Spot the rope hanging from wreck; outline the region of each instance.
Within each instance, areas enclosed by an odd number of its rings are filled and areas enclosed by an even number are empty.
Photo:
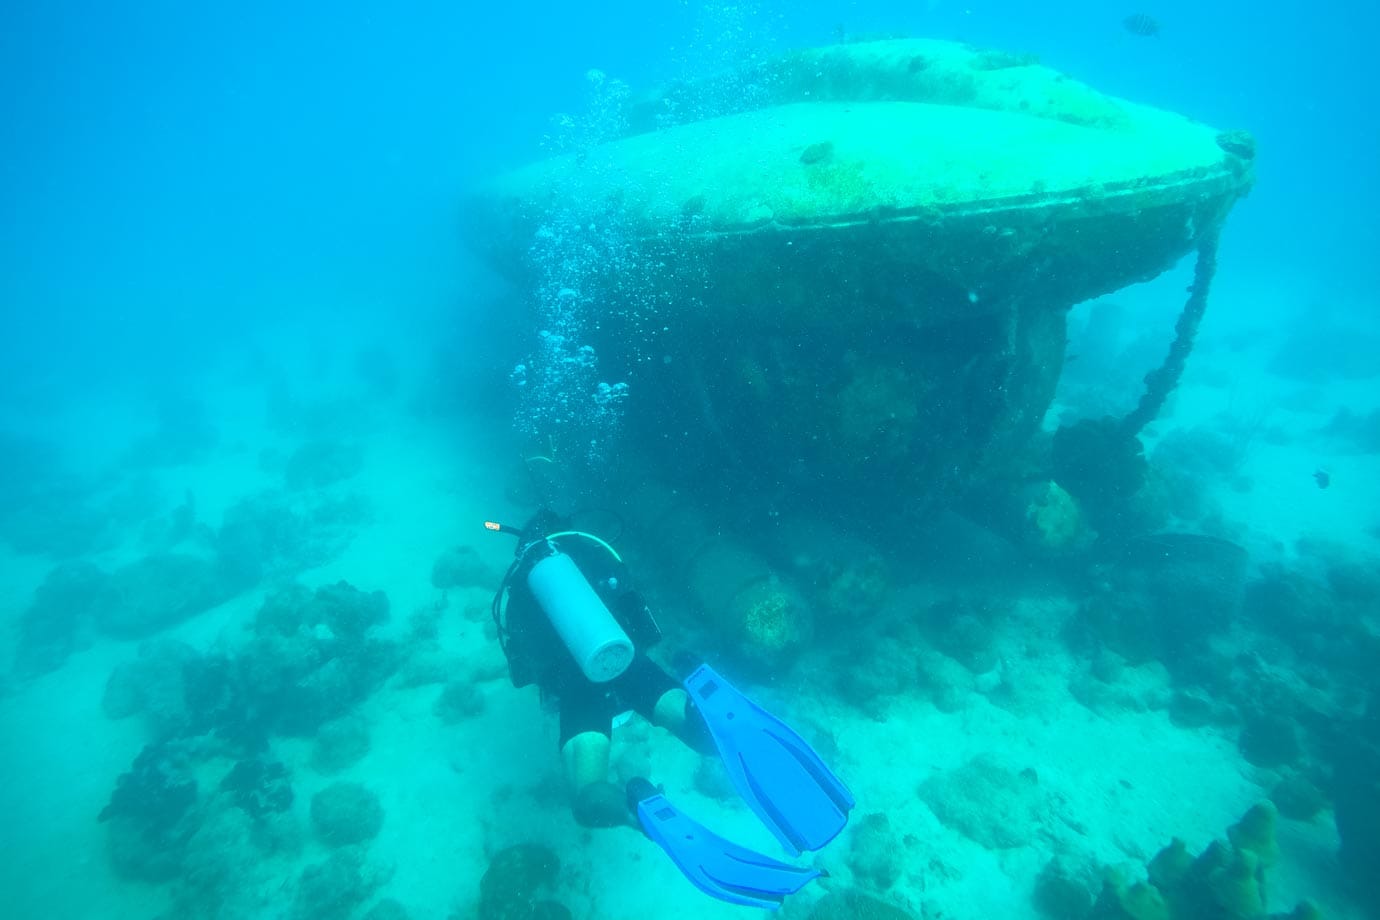
[[[1136,437],[1159,413],[1168,397],[1177,386],[1193,346],[1195,337],[1206,309],[1208,294],[1217,266],[1218,231],[1214,228],[1200,239],[1194,277],[1187,300],[1176,324],[1174,340],[1165,359],[1159,367],[1151,370],[1144,378],[1146,389],[1135,409],[1122,420],[1123,431],[1130,437]]]

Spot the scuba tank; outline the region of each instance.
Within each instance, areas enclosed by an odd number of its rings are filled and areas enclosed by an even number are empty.
[[[514,561],[495,596],[492,611],[514,685],[520,687],[533,683],[547,683],[550,675],[572,662],[586,679],[597,684],[614,680],[629,667],[637,651],[659,640],[660,632],[640,595],[628,587],[630,581],[621,558],[605,541],[592,534],[568,529],[552,514],[543,511],[520,531],[486,521],[490,531],[518,533],[519,541]]]
[[[608,682],[621,675],[631,663],[634,655],[633,643],[569,555],[554,550],[526,569],[527,585],[539,606],[586,677],[596,683]]]

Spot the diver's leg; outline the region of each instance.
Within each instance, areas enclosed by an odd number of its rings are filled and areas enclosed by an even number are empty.
[[[717,749],[705,723],[691,704],[688,694],[665,669],[644,655],[637,655],[625,676],[628,683],[628,696],[634,702],[636,710],[655,724],[668,730],[694,750],[703,754],[714,754]]]
[[[563,743],[561,750],[566,776],[572,790],[578,790],[593,783],[607,780],[610,762],[611,739],[608,735],[597,731],[587,731],[576,735]]]
[[[653,708],[652,722],[678,735],[684,730],[687,720],[687,709],[689,705],[689,695],[683,688],[676,686],[666,690],[658,697]]]
[[[591,685],[566,692],[561,699],[561,723],[560,748],[567,781],[572,792],[572,812],[578,823],[588,827],[607,827],[626,823],[630,820],[624,792],[608,780],[610,760],[612,714],[605,711],[608,705],[605,695],[596,687]]]

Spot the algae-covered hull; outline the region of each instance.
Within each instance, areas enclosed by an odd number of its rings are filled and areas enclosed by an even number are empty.
[[[1179,116],[1115,99],[1023,59],[941,42],[887,41],[802,51],[721,80],[679,85],[628,105],[628,134],[575,154],[552,158],[498,177],[475,194],[470,213],[475,242],[518,277],[534,278],[527,258],[539,227],[560,209],[611,219],[651,254],[635,283],[673,293],[660,301],[664,359],[637,365],[630,423],[672,463],[728,464],[772,488],[813,495],[843,494],[866,509],[918,507],[965,488],[974,473],[1009,455],[1035,429],[1051,398],[1063,357],[1065,311],[1073,304],[1159,274],[1216,229],[1252,180],[1244,143]],[[646,357],[632,327],[616,331],[619,299],[632,296],[624,265],[604,275],[609,313],[604,351]]]

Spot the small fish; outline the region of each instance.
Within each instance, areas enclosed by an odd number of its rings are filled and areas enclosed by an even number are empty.
[[[1126,16],[1122,25],[1132,34],[1143,37],[1157,37],[1160,32],[1160,24],[1155,18],[1143,13],[1137,13]]]
[[[1329,472],[1319,467],[1312,475],[1315,481],[1320,489],[1326,489],[1330,485],[1331,477]]]

